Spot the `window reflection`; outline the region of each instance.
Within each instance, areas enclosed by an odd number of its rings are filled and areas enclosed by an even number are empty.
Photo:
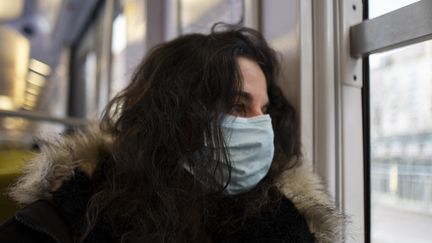
[[[180,0],[180,22],[181,24],[180,29],[181,33],[190,33],[199,32],[204,33],[208,32],[213,24],[218,22],[222,22],[230,24],[242,24],[243,18],[243,0],[208,0],[204,1],[198,0]]]
[[[146,33],[146,8],[145,1],[137,0],[127,0],[123,1],[118,1],[118,6],[115,12],[116,14],[113,20],[111,50],[111,73],[110,98],[114,97],[119,92],[126,87],[129,82],[134,69],[138,65],[145,53],[146,43],[145,44]]]
[[[381,54],[375,54],[370,57],[370,74],[371,146],[371,156],[372,242],[376,243],[391,242],[432,242],[432,237],[428,229],[432,223],[432,70],[432,40]]]
[[[374,18],[398,9],[414,3],[421,1],[419,0],[369,0],[369,18]]]

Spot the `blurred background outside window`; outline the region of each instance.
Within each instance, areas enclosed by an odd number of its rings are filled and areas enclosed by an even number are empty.
[[[430,231],[432,224],[432,40],[369,56],[370,70],[371,154],[371,231],[373,243],[393,243],[412,242],[421,243],[432,242],[432,235]],[[369,18],[373,18],[415,2],[415,0],[369,0]]]

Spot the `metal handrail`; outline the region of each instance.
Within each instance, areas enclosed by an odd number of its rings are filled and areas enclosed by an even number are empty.
[[[431,39],[432,39],[432,1],[428,0],[423,0],[372,19],[366,20],[350,28],[350,38],[351,56],[355,58],[364,57],[374,53],[385,51]]]
[[[41,121],[56,123],[60,123],[66,125],[72,126],[74,127],[85,126],[90,124],[90,121],[85,119],[69,117],[63,117],[65,118],[58,117],[54,117],[47,114],[37,113],[38,112],[22,111],[21,111],[0,110],[0,117],[17,117],[26,119],[30,120]]]

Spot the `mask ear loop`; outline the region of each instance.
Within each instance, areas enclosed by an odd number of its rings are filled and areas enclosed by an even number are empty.
[[[228,142],[231,138],[232,134],[233,133],[227,134],[224,128],[223,127],[224,125],[227,121],[227,115],[230,116],[229,114],[223,114],[220,118],[219,123],[220,125],[218,131],[219,129],[219,136],[222,146],[222,151],[221,155],[223,158],[222,163],[225,163],[221,166],[226,166],[228,170],[227,169],[228,174],[224,176],[223,169],[218,167],[220,166],[219,162],[216,171],[218,168],[219,169],[219,173],[221,177],[221,181],[223,182],[225,181],[222,188],[222,192],[226,190],[226,189],[229,185],[231,181],[232,173],[232,163],[228,148],[227,147]],[[220,161],[222,160],[217,160]]]

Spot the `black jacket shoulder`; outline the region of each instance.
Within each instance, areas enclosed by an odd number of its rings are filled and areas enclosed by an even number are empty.
[[[284,197],[281,201],[279,206],[272,211],[264,213],[257,217],[253,217],[245,220],[241,225],[237,225],[234,231],[231,230],[213,233],[212,237],[214,242],[219,243],[237,243],[241,242],[256,243],[312,243],[316,241],[315,237],[310,231],[306,221],[302,215],[298,211],[293,204],[288,198]]]
[[[4,242],[34,243],[73,243],[73,241],[67,226],[65,222],[58,212],[54,205],[45,200],[39,200],[18,211],[15,216],[8,220],[0,226],[0,242]]]

